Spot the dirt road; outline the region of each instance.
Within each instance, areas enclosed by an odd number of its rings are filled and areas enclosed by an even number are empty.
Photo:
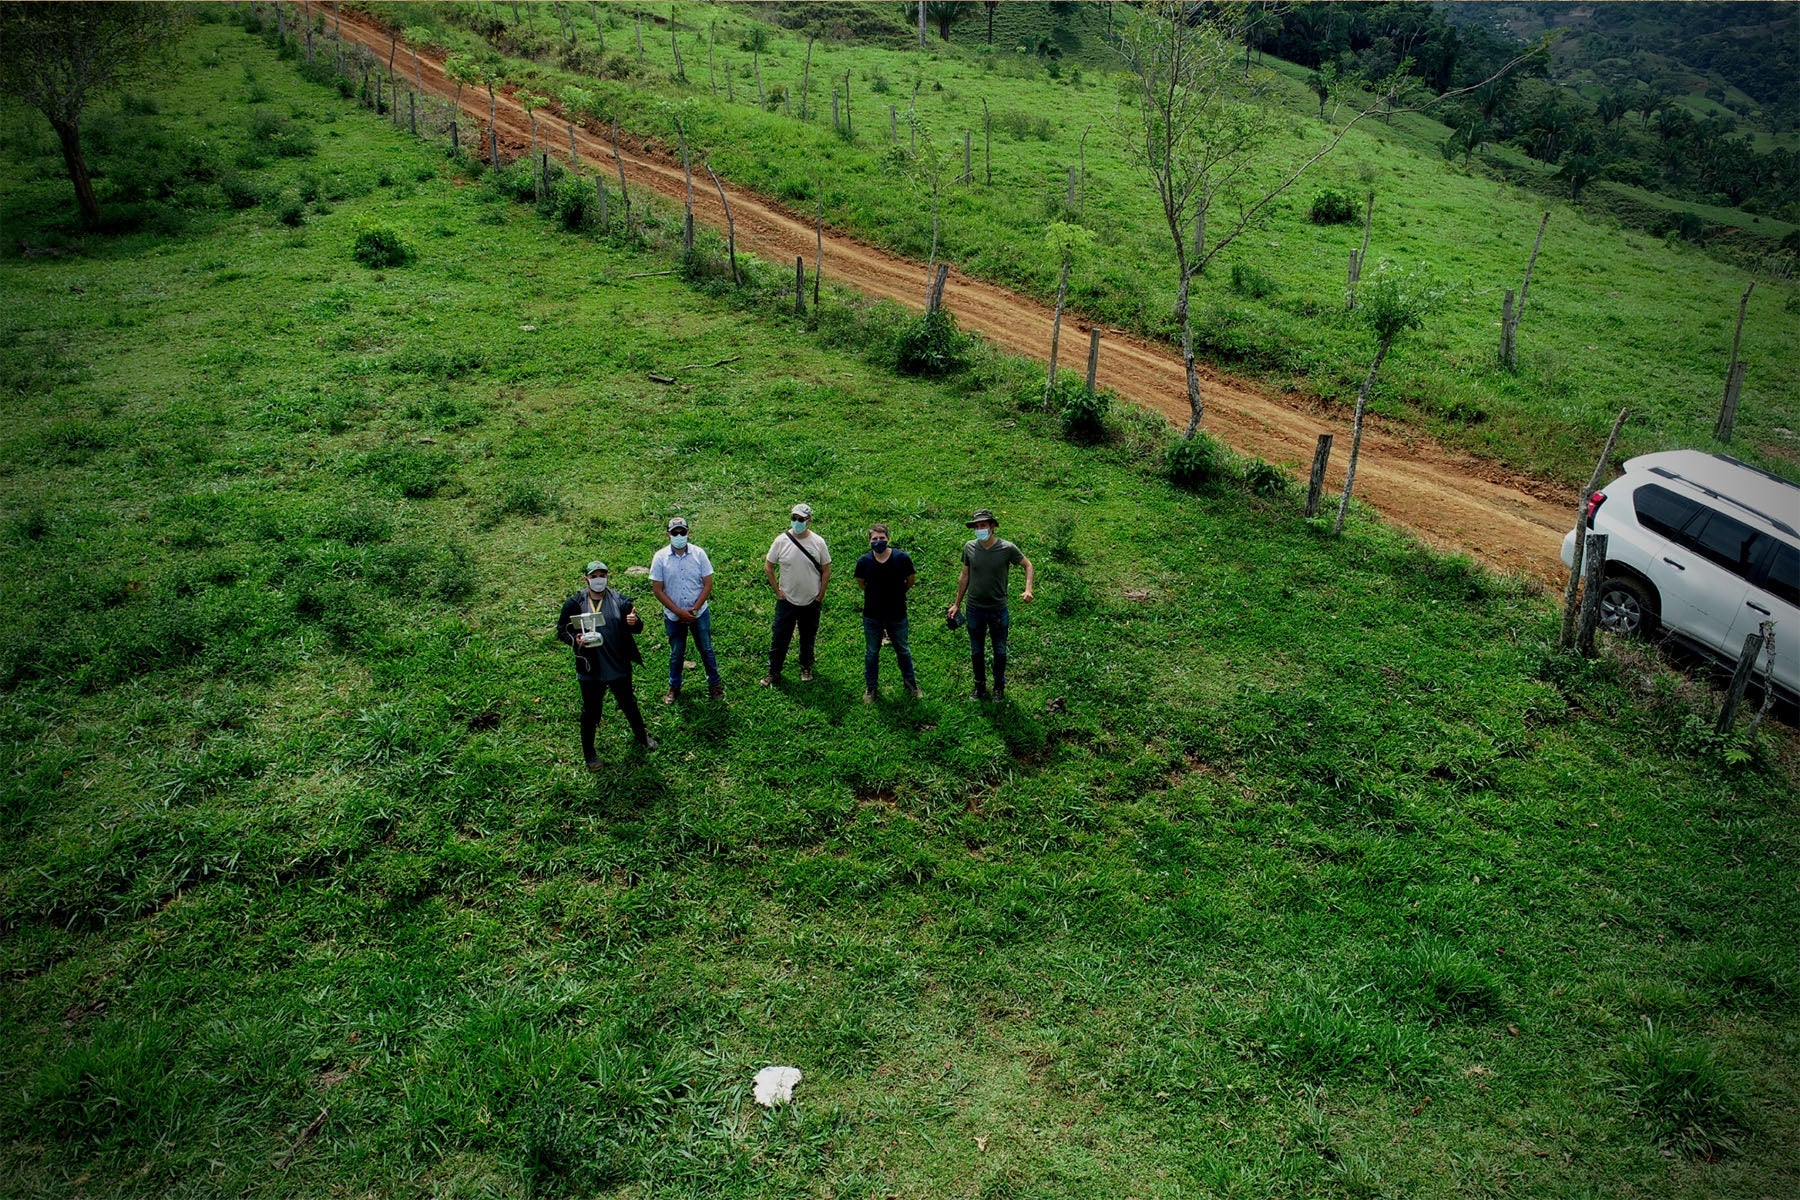
[[[1356,495],[1387,519],[1439,547],[1466,552],[1497,567],[1552,581],[1560,580],[1559,541],[1573,520],[1574,496],[1396,427],[1368,422],[1360,451]],[[1230,446],[1306,474],[1318,433],[1337,434],[1327,486],[1341,487],[1350,442],[1348,422],[1310,410],[1301,398],[1280,399],[1247,382],[1204,369],[1205,429]],[[1047,358],[1052,311],[1037,300],[951,271],[945,301],[961,324],[1013,353]],[[1180,357],[1172,349],[1106,329],[1101,350],[1099,379],[1125,398],[1186,425],[1188,411]],[[824,277],[920,309],[924,307],[925,267],[827,229],[824,236]],[[760,195],[727,186],[739,247],[774,263],[789,263],[800,254],[812,268],[816,237],[811,221]],[[681,201],[686,188],[679,162],[643,151],[643,139],[622,139],[620,148],[629,185]],[[504,94],[498,98],[497,129],[504,159],[530,150],[530,121],[520,104]],[[388,57],[389,34],[363,14],[342,14],[343,36]],[[577,127],[577,141],[585,168],[615,172],[610,142]],[[464,89],[466,145],[486,133],[487,95],[479,88]],[[421,52],[424,86],[433,94],[449,100],[457,90],[443,75],[441,61]],[[723,230],[726,221],[713,189],[696,185],[696,218]],[[567,145],[567,128],[561,118],[539,116],[545,150]],[[1066,360],[1085,359],[1085,327],[1065,328]]]

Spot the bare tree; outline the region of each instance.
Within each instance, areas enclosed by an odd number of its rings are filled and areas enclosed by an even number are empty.
[[[185,13],[171,5],[124,3],[11,3],[0,6],[0,85],[41,112],[57,135],[84,227],[96,228],[101,215],[81,144],[80,125],[85,108],[95,99],[148,77],[154,55],[184,28]]]
[[[1229,11],[1166,0],[1141,6],[1117,44],[1130,70],[1130,100],[1118,119],[1126,155],[1148,175],[1157,195],[1176,256],[1177,282],[1175,316],[1180,327],[1190,415],[1184,437],[1193,437],[1204,415],[1189,315],[1191,285],[1210,262],[1266,217],[1270,204],[1337,146],[1363,117],[1395,113],[1410,84],[1402,69],[1374,88],[1379,100],[1330,132],[1329,140],[1297,164],[1272,178],[1253,174],[1264,165],[1264,150],[1286,121],[1276,106],[1265,102],[1265,78],[1243,68]],[[1539,45],[1501,67],[1501,75],[1543,49]],[[1415,107],[1425,107],[1473,88],[1426,100]]]

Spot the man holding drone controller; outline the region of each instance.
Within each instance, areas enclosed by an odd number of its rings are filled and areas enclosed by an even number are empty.
[[[653,750],[657,743],[650,737],[632,689],[632,665],[643,662],[634,635],[643,626],[630,597],[609,588],[609,570],[604,562],[594,561],[587,564],[583,588],[562,604],[555,635],[574,651],[576,672],[582,699],[580,726],[585,761],[589,770],[600,770],[602,765],[595,748],[595,735],[606,694],[610,691],[631,728],[638,747]]]

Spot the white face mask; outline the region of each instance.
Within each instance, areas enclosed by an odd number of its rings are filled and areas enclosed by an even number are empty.
[[[607,584],[607,576],[601,575],[596,575],[587,577],[587,582],[590,589],[596,593],[605,591]]]

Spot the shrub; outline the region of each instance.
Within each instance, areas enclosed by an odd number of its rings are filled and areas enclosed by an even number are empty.
[[[1287,488],[1289,481],[1285,472],[1262,459],[1252,457],[1244,464],[1242,470],[1242,480],[1245,486],[1256,495],[1266,497],[1278,496]]]
[[[1082,378],[1072,372],[1059,372],[1057,380],[1048,390],[1044,400],[1046,408],[1057,415],[1065,437],[1077,441],[1098,441],[1106,436],[1106,419],[1111,409],[1111,396],[1106,390],[1088,391]]]
[[[1647,1024],[1628,1039],[1619,1065],[1620,1091],[1662,1144],[1688,1153],[1708,1156],[1735,1149],[1735,1135],[1742,1127],[1742,1119],[1723,1067],[1710,1045],[1680,1046],[1667,1029]]]
[[[1358,213],[1358,206],[1354,198],[1346,193],[1333,189],[1327,189],[1317,194],[1313,200],[1309,214],[1312,223],[1324,225],[1346,223],[1356,220]]]
[[[299,227],[305,223],[306,215],[304,202],[294,193],[282,193],[272,197],[274,210],[278,220],[283,224],[290,227]]]
[[[379,224],[363,224],[358,228],[353,248],[353,256],[356,261],[368,267],[377,269],[402,265],[410,261],[414,255],[411,248],[393,228]]]
[[[1170,444],[1165,454],[1165,472],[1173,483],[1184,488],[1197,489],[1217,481],[1225,474],[1224,457],[1220,445],[1206,433],[1202,432],[1189,439],[1177,440]]]
[[[254,207],[261,203],[263,196],[262,188],[253,181],[233,171],[225,173],[219,180],[219,186],[227,202],[232,208],[242,210]]]
[[[1231,290],[1241,296],[1260,299],[1271,294],[1277,290],[1277,286],[1273,278],[1253,266],[1234,262],[1231,270],[1230,281]]]
[[[896,368],[905,375],[944,375],[953,373],[967,366],[971,340],[959,331],[954,315],[946,308],[940,307],[919,317],[901,331],[896,341]]]
[[[595,190],[584,181],[570,176],[556,180],[553,185],[550,200],[553,211],[560,224],[567,230],[576,231],[588,228],[597,221],[597,200]]]

